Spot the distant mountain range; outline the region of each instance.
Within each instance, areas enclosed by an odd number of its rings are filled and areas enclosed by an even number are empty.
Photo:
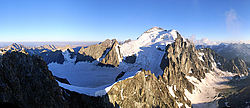
[[[23,45],[27,47],[36,47],[46,45],[54,45],[60,47],[62,47],[68,45],[75,47],[76,46],[88,46],[94,44],[99,43],[98,41],[94,42],[88,41],[84,42],[0,42],[0,48],[3,48],[8,46],[12,44],[13,43],[15,43]]]

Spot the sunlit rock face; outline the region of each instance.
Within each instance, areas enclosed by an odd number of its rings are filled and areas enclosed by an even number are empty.
[[[82,47],[79,51],[78,53],[84,56],[89,56],[96,60],[102,57],[102,56],[106,49],[111,47],[112,45],[112,40],[107,39],[107,40],[104,41],[104,42],[97,44],[88,46],[87,48]],[[77,62],[82,60],[81,59],[80,57],[78,59],[77,57]],[[77,55],[79,56],[81,55]]]
[[[115,67],[119,66],[120,62],[122,62],[122,56],[120,52],[120,47],[117,41],[115,39],[111,48],[110,48],[106,55],[104,55],[105,57],[101,60],[101,64],[115,66]]]
[[[87,61],[91,62],[95,60],[97,60],[101,63],[98,65],[105,66],[112,66],[116,67],[119,66],[120,62],[122,62],[122,56],[120,52],[120,47],[116,39],[110,40],[108,39],[103,42],[99,44],[89,46],[86,48],[81,48],[76,58],[76,63],[80,61]]]
[[[191,106],[191,102],[189,100],[185,100],[185,99],[184,95],[180,94],[179,93],[179,89],[170,88],[172,89],[170,91],[169,87],[166,84],[161,78],[157,80],[156,76],[149,71],[142,70],[142,71],[136,74],[133,78],[129,78],[121,81],[115,84],[108,93],[107,92],[110,102],[115,105],[115,103],[122,107],[138,107],[142,108],[161,107],[166,107],[177,108],[181,104],[184,106]],[[170,92],[174,91],[174,94],[171,94]]]
[[[194,45],[187,41],[183,41],[185,40],[178,34],[177,38],[174,43],[171,44],[167,46],[165,55],[164,56],[161,63],[161,67],[164,72],[162,76],[163,76],[163,80],[169,85],[175,85],[178,87],[176,88],[188,89],[191,93],[194,86],[184,77],[187,75],[196,77],[197,79],[201,79],[205,77],[205,72],[208,72],[209,68],[208,66],[203,63],[204,60],[199,58],[199,51],[195,49]]]
[[[242,74],[246,76],[248,75],[249,71],[247,67],[245,62],[241,59],[239,58],[234,58],[236,59],[229,60],[225,65],[225,69],[231,72],[239,74]]]

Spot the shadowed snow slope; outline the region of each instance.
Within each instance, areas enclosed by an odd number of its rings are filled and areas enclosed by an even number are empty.
[[[115,81],[116,76],[121,72],[118,68],[107,67],[103,67],[97,66],[93,63],[84,62],[80,62],[76,64],[72,63],[64,62],[64,64],[51,63],[48,65],[50,70],[52,71],[53,75],[63,78],[65,78],[73,85],[85,87],[96,87],[108,84],[114,83]]]

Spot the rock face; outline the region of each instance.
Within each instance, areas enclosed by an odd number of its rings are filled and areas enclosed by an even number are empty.
[[[180,95],[185,95],[183,91],[185,89],[187,89],[191,93],[194,88],[193,84],[188,81],[185,76],[193,76],[199,80],[203,79],[205,77],[205,73],[213,70],[217,67],[224,71],[228,71],[234,73],[238,73],[238,75],[248,75],[248,72],[246,64],[242,59],[237,58],[232,60],[228,60],[223,57],[219,55],[209,48],[202,49],[196,50],[194,45],[189,42],[188,40],[184,41],[184,39],[178,34],[176,39],[175,42],[167,46],[165,55],[164,55],[161,63],[161,67],[164,72],[162,76],[163,81],[169,86],[176,85],[176,89],[179,90]],[[250,99],[245,96],[241,96],[243,94],[248,94],[247,90],[249,90],[249,88],[245,88],[247,89],[242,89],[240,93],[233,95],[232,95],[226,99],[230,99],[231,103],[232,103],[231,106],[235,107],[237,106],[237,102],[235,102],[231,101],[232,100],[237,98],[234,97],[240,96],[243,98],[241,102],[241,103],[246,101],[246,99]]]
[[[228,83],[229,85],[235,87],[232,89],[228,91],[231,91],[221,98],[218,102],[219,104],[219,108],[231,107],[232,108],[246,108],[250,105],[249,101],[250,99],[249,94],[250,96],[250,76],[245,77],[247,78],[241,79],[232,80]]]
[[[121,57],[119,45],[116,39],[110,40],[108,39],[103,42],[99,44],[89,46],[86,48],[82,47],[78,53],[76,59],[76,63],[80,61],[87,61],[91,62],[95,60],[99,60],[100,62],[100,64],[98,64],[102,66],[104,65],[113,66],[117,67],[121,61],[122,59],[122,55]]]
[[[12,44],[4,49],[9,50],[13,50],[18,51],[25,50],[26,49],[23,45],[15,43]]]
[[[83,55],[90,56],[94,59],[96,60],[102,57],[102,56],[106,49],[111,47],[113,42],[111,42],[113,41],[108,39],[103,42],[99,44],[91,45],[86,48],[82,47],[78,53]],[[79,59],[78,61],[80,61]]]
[[[37,49],[42,49],[40,50],[44,49],[55,50],[58,48],[54,45],[45,45],[37,47]]]
[[[237,73],[239,75],[243,75],[247,76],[249,72],[249,71],[245,62],[245,61],[237,57],[233,59],[229,60],[218,54],[214,51],[209,48],[206,48],[198,50],[203,53],[204,53],[205,58],[213,58],[215,59],[209,61],[213,61],[217,64],[212,64],[215,65],[220,69],[224,71],[228,71],[233,73]],[[213,65],[211,64],[207,64],[211,67]]]
[[[243,59],[246,63],[249,68],[250,66],[250,44],[227,44],[221,43],[223,44],[211,46],[207,46],[209,47],[215,51],[217,53],[229,60],[232,59],[238,58]]]
[[[120,62],[122,61],[122,57],[120,53],[120,48],[118,42],[115,40],[112,46],[109,50],[107,54],[105,55],[106,54],[102,55],[105,57],[101,60],[101,64],[115,66],[115,67],[119,66]]]
[[[247,76],[249,72],[248,68],[247,68],[246,64],[243,60],[239,58],[234,58],[236,59],[229,60],[225,65],[225,69],[231,72],[239,74],[243,74]]]
[[[176,103],[183,104],[179,106],[181,106],[185,107],[186,106],[191,106],[191,102],[189,100],[185,100],[185,99],[184,95],[180,94],[178,90],[176,90],[176,92],[175,97],[171,95],[169,90],[165,83],[161,78],[157,79],[154,74],[153,74],[149,71],[142,70],[142,71],[136,74],[133,78],[129,78],[118,82],[114,85],[108,93],[107,92],[109,99],[110,103],[113,103],[114,107],[117,103],[120,107],[129,107],[136,108],[134,107],[145,108],[159,107],[162,108],[178,108],[178,104]]]
[[[41,56],[46,63],[48,64],[54,62],[61,64],[63,64],[64,60],[65,60],[63,54],[62,56],[62,51],[60,50],[53,51],[49,50],[50,51],[45,51],[38,54],[37,55]]]
[[[220,100],[219,101],[219,107],[222,108],[245,108],[249,107],[250,103],[249,104],[250,96],[249,98],[250,92],[250,86],[246,86],[248,87],[245,87],[241,89],[235,93],[231,95],[226,98],[224,98]]]
[[[208,66],[203,63],[204,60],[200,58],[199,51],[195,49],[195,46],[186,40],[186,41],[181,37],[179,33],[178,33],[177,37],[174,43],[170,44],[166,47],[166,51],[165,55],[164,55],[160,66],[164,72],[162,76],[164,81],[168,85],[176,85],[176,87],[180,89],[181,93],[184,94],[184,89],[188,89],[191,93],[194,88],[193,84],[192,84],[187,80],[185,76],[187,75],[189,76],[193,76],[199,80],[204,78],[205,77],[205,73],[209,70]]]
[[[73,59],[74,58],[76,54],[73,49],[69,48],[65,51],[68,51],[70,54],[70,59]]]
[[[124,62],[132,64],[136,62],[136,55],[135,54],[131,56],[127,56],[124,60]]]
[[[62,107],[66,106],[65,102],[64,102],[60,88],[49,70],[45,62],[40,58],[36,56],[32,56],[28,55],[18,52],[10,52],[12,53],[8,53],[4,54],[1,58],[0,65],[0,101],[4,103],[9,103],[17,105],[20,107],[30,108],[39,107]]]
[[[59,64],[63,64],[64,60],[64,55],[63,57],[62,52],[61,50],[57,50],[57,48],[53,45],[46,45],[42,46],[28,49],[25,50],[31,55],[37,55],[42,57],[44,61],[48,64],[54,62]]]
[[[162,76],[163,82],[165,82],[167,86],[176,86],[176,89],[180,91],[177,92],[182,96],[185,96],[184,91],[186,88],[190,93],[194,89],[194,85],[190,82],[187,80],[186,76],[192,76],[200,80],[204,78],[206,73],[210,71],[214,70],[214,68],[218,67],[223,70],[232,72],[234,72],[229,70],[236,70],[236,73],[241,72],[236,69],[238,69],[242,71],[243,72],[238,74],[243,74],[247,72],[246,67],[246,66],[243,60],[237,60],[238,62],[237,63],[233,63],[229,61],[217,54],[212,50],[208,48],[204,49],[196,50],[194,45],[187,40],[185,40],[181,37],[179,33],[178,32],[175,42],[167,46],[165,51],[166,51],[163,57],[160,65],[163,71],[164,71]],[[236,67],[232,69],[227,67]],[[161,76],[159,76],[159,79],[161,79]],[[234,66],[229,66],[232,65]]]
[[[62,78],[55,76],[54,77],[55,79],[60,82],[63,83],[71,85],[67,79],[66,78]]]
[[[124,77],[125,72],[122,72],[118,74],[115,80],[116,81],[118,81],[123,75]]]

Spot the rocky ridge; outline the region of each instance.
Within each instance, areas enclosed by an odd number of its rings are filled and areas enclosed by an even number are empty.
[[[237,57],[233,59],[229,60],[222,56],[218,54],[213,50],[209,48],[205,48],[201,49],[198,49],[203,53],[204,53],[205,58],[206,56],[209,57],[209,56],[214,58],[213,61],[217,64],[213,64],[215,67],[215,65],[220,69],[224,71],[233,72],[231,73],[236,73],[241,76],[247,76],[249,72],[248,68],[244,60],[241,59]]]
[[[209,48],[213,49],[216,53],[222,56],[226,59],[229,60],[237,58],[239,58],[245,61],[248,67],[250,66],[250,57],[249,59],[250,53],[250,44],[246,44],[242,43],[244,44],[236,43],[222,43],[218,45],[197,45],[197,48]]]
[[[62,107],[66,106],[66,103],[64,102],[62,93],[60,88],[52,75],[52,74],[48,69],[47,65],[42,59],[37,56],[31,56],[23,53],[17,52],[12,52],[10,53],[8,52],[2,56],[0,60],[0,86],[0,102],[5,103],[10,103],[16,105],[20,107],[30,108],[39,107]]]
[[[54,62],[61,64],[64,62],[64,58],[62,54],[62,51],[61,50],[57,50],[57,48],[53,45],[45,45],[37,47],[29,48],[23,46],[23,45],[15,43],[13,43],[13,44],[5,48],[0,49],[2,50],[2,54],[6,53],[7,52],[17,51],[20,52],[32,55],[36,55],[41,56],[44,61],[48,64]]]

